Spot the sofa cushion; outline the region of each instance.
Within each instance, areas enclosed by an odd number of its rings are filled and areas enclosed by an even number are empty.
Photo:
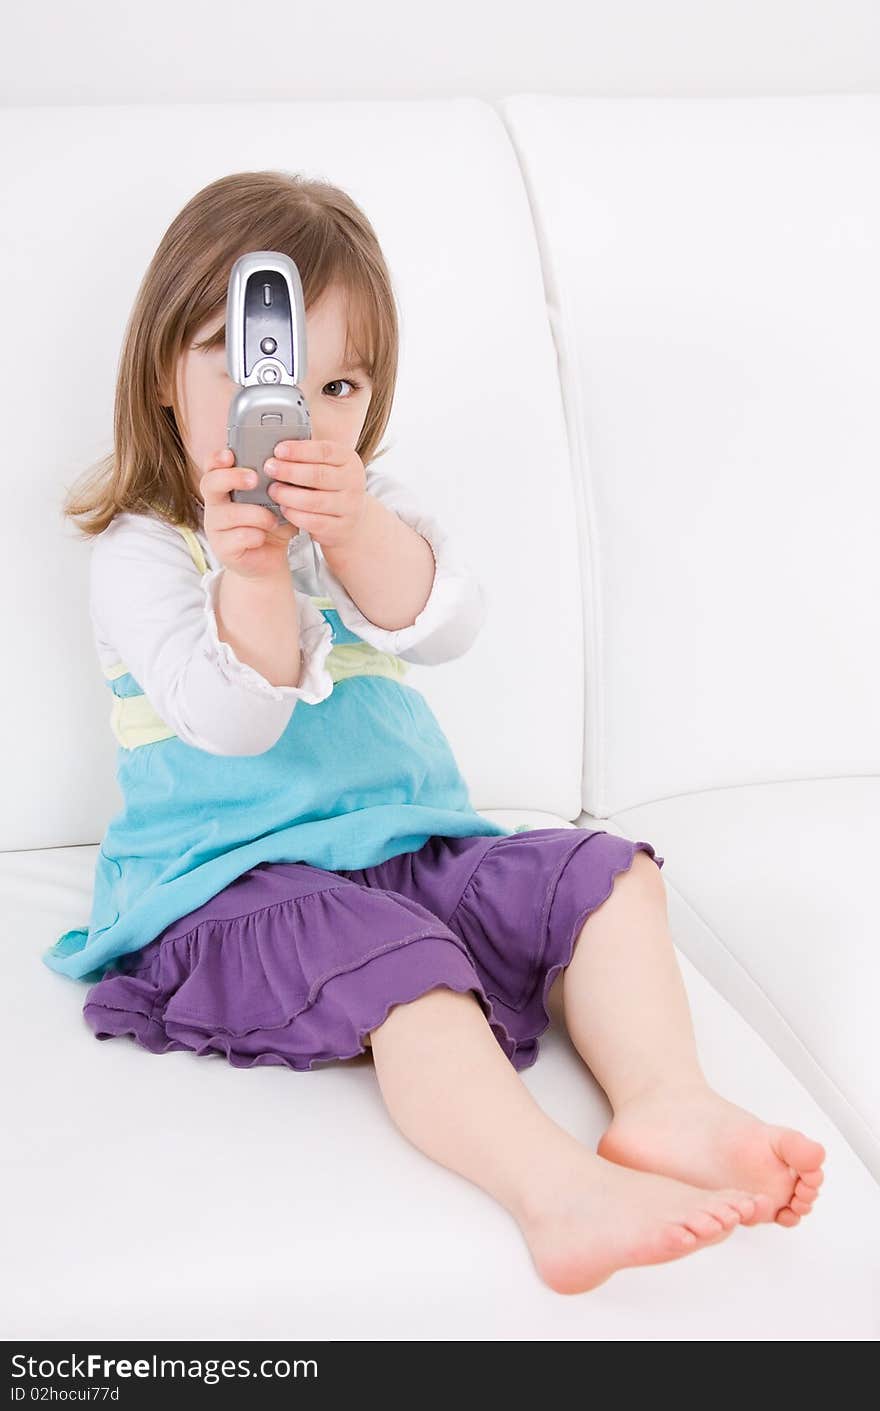
[[[385,1111],[369,1055],[302,1074],[278,1067],[233,1068],[219,1054],[149,1054],[127,1037],[96,1041],[80,1013],[87,986],[41,968],[39,950],[88,894],[95,849],[82,847],[0,855],[0,901],[5,927],[6,1073],[16,1073],[6,1102],[5,1196],[16,1217],[7,1226],[1,1319],[7,1338],[86,1338],[444,1340],[836,1340],[869,1340],[880,1331],[871,1285],[880,1255],[880,1191],[827,1117],[763,1042],[683,956],[681,960],[706,1073],[725,1095],[771,1120],[799,1127],[827,1147],[826,1178],[816,1209],[793,1230],[774,1225],[738,1230],[725,1242],[673,1263],[619,1272],[597,1289],[577,1297],[556,1294],[540,1281],[515,1221],[479,1187],[435,1163],[405,1140]],[[607,1101],[555,1020],[523,1080],[549,1114],[593,1149],[610,1116]],[[565,820],[494,811],[493,822],[560,827]]]
[[[601,819],[647,802],[710,789],[790,780],[880,774],[880,557],[877,548],[880,495],[876,341],[880,315],[880,183],[864,179],[880,163],[880,94],[704,99],[513,96],[499,104],[520,159],[535,217],[572,449],[584,589],[586,722],[582,808]]]
[[[6,428],[5,457],[15,467],[13,511],[1,525],[0,592],[28,609],[9,615],[3,640],[8,682],[0,700],[0,728],[15,744],[5,763],[4,784],[16,807],[0,814],[0,850],[95,844],[119,804],[107,694],[96,657],[87,615],[88,547],[59,515],[64,490],[112,444],[114,380],[120,344],[137,286],[169,221],[202,186],[231,171],[274,169],[320,175],[348,189],[372,221],[386,254],[399,306],[402,346],[394,409],[379,461],[454,533],[490,598],[486,625],[468,653],[440,669],[413,665],[407,681],[426,696],[451,741],[476,806],[532,807],[574,818],[579,810],[582,713],[581,605],[569,459],[556,362],[530,208],[503,124],[490,104],[468,100],[272,103],[270,121],[243,121],[242,104],[180,105],[85,106],[0,109],[6,196],[17,217],[5,226],[1,299],[7,328],[52,328],[40,352],[40,377],[22,377],[16,340],[4,340],[0,356],[5,385],[15,388],[15,411]],[[46,190],[56,210],[76,213],[63,229],[46,217]],[[45,428],[45,385],[53,387],[52,428]]]

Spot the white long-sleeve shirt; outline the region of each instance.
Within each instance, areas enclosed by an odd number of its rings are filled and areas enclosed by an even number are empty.
[[[330,597],[344,625],[364,641],[413,664],[430,665],[458,658],[470,648],[486,618],[486,591],[439,520],[420,506],[411,490],[386,472],[367,467],[367,490],[428,540],[435,558],[435,577],[427,603],[411,625],[390,631],[372,624],[361,612],[327,564],[319,546],[302,530],[290,537],[288,553],[299,618],[303,666],[299,686],[276,686],[236,655],[231,645],[219,639],[215,612],[220,579],[227,570],[217,561],[203,528],[203,516],[196,534],[210,569],[201,576],[179,531],[156,515],[121,513],[94,539],[91,550],[89,607],[96,649],[103,670],[122,661],[167,726],[189,745],[219,755],[261,754],[279,739],[299,701],[318,704],[334,689],[325,661],[332,647],[332,629],[311,597]]]

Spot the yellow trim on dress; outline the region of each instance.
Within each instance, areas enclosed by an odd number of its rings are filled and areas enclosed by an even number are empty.
[[[110,719],[111,728],[119,744],[129,750],[164,739],[173,737],[176,733],[163,722],[144,693],[126,697],[114,696]]]
[[[203,576],[208,570],[208,565],[202,548],[193,530],[183,525],[175,525],[187,543],[194,561],[200,572]]]
[[[114,696],[110,718],[111,729],[122,748],[132,749],[164,739],[177,737],[175,733],[160,717],[144,693],[127,696]],[[359,641],[332,647],[326,658],[325,665],[334,683],[351,677],[373,675],[401,681],[408,670],[408,663],[365,642]],[[201,545],[194,532],[186,526],[176,525],[189,548],[195,564],[202,575],[209,570]],[[104,676],[110,682],[127,673],[128,669],[121,661],[104,668]],[[317,609],[336,607],[331,597],[312,597],[311,601]]]

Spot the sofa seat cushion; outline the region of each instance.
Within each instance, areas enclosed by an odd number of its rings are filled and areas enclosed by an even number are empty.
[[[723,1243],[671,1264],[622,1271],[590,1294],[563,1297],[541,1283],[512,1217],[478,1187],[434,1163],[397,1132],[384,1107],[369,1055],[301,1075],[276,1066],[234,1069],[218,1054],[150,1054],[125,1037],[97,1042],[81,1017],[86,985],[47,970],[39,958],[47,943],[87,906],[95,847],[24,851],[0,854],[0,904],[6,923],[6,1072],[16,1080],[8,1088],[5,1177],[8,1211],[2,1321],[7,1337],[228,1339],[485,1340],[870,1340],[878,1330],[871,1289],[879,1255],[880,1191],[827,1115],[763,1040],[684,956],[681,961],[707,1075],[726,1096],[770,1119],[799,1127],[826,1147],[826,1181],[815,1211],[792,1231],[776,1225],[739,1230]],[[549,1114],[593,1149],[611,1116],[604,1096],[555,1019],[542,1038],[539,1059],[521,1078]],[[506,826],[563,826],[553,815],[495,810],[486,815]]]

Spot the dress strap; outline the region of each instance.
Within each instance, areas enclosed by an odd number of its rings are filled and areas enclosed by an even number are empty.
[[[208,565],[202,548],[193,530],[181,524],[176,524],[175,527],[185,540],[196,566],[201,574],[205,574],[208,570]]]

